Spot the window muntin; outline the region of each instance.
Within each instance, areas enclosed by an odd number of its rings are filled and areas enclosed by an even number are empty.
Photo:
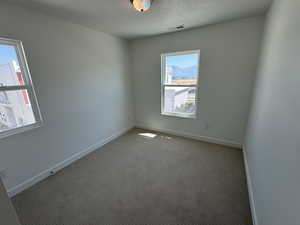
[[[42,118],[39,109],[30,75],[21,41],[0,38],[0,138],[13,134],[25,131],[40,126],[42,122]]]
[[[200,50],[192,50],[194,51],[179,52],[164,54],[162,54],[162,104],[161,109],[163,115],[177,116],[179,117],[194,118],[196,117],[197,103],[197,91],[199,72],[199,68]]]

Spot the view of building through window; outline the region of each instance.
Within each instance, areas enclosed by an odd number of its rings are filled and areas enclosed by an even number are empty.
[[[32,124],[36,122],[35,119],[30,100],[27,89],[25,87],[25,83],[23,75],[20,69],[19,61],[17,55],[15,46],[9,45],[0,44],[0,87],[2,87],[0,94],[0,132]],[[13,89],[12,86],[24,86],[24,89],[20,88]],[[5,90],[6,87],[10,88],[10,90]]]
[[[181,114],[185,116],[194,116],[196,112],[196,103],[197,83],[199,67],[199,52],[195,52],[189,53],[179,53],[169,54],[163,55],[163,85],[163,113],[170,114]]]

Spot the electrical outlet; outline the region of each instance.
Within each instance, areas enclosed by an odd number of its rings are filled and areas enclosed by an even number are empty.
[[[204,130],[208,130],[209,129],[209,125],[210,124],[206,123],[204,125]]]
[[[0,177],[2,180],[6,179],[7,175],[7,171],[5,170],[1,170],[0,173]]]

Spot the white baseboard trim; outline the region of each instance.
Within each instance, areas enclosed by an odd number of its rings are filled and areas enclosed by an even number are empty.
[[[121,136],[131,129],[133,128],[133,126],[124,129],[114,134],[109,137],[102,140],[97,143],[90,146],[86,149],[82,151],[75,154],[50,168],[47,169],[33,177],[28,179],[12,188],[8,189],[7,193],[9,197],[12,197],[39,182],[54,174],[58,171],[66,167],[72,163],[78,160],[101,147],[115,139]]]
[[[252,217],[253,223],[254,225],[258,225],[257,216],[255,207],[255,203],[253,191],[253,187],[251,178],[248,163],[247,158],[247,154],[245,149],[243,146],[243,155],[245,168],[247,181],[248,190],[250,205]]]
[[[155,128],[150,126],[144,125],[137,125],[134,127],[149,130],[151,130],[159,132],[166,133],[174,135],[188,138],[202,141],[212,143],[229,147],[232,147],[242,149],[242,144],[240,143],[235,142],[221,139],[205,136],[200,136],[184,132],[176,131],[169,129],[165,129]]]

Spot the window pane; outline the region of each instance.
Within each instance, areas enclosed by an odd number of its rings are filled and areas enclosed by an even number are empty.
[[[12,86],[25,85],[24,81],[23,76],[20,69],[20,65],[18,60],[16,48],[12,45],[10,45],[0,44],[0,86]]]
[[[194,87],[165,87],[164,94],[164,112],[169,113],[177,113],[190,115],[194,115],[196,110],[195,100],[196,94],[196,88]]]
[[[197,84],[198,71],[199,55],[197,54],[184,54],[186,55],[166,56],[165,59],[165,84],[187,85],[192,84]]]
[[[24,126],[35,123],[34,115],[28,94],[27,90],[18,90],[14,91],[0,91],[0,132]]]

